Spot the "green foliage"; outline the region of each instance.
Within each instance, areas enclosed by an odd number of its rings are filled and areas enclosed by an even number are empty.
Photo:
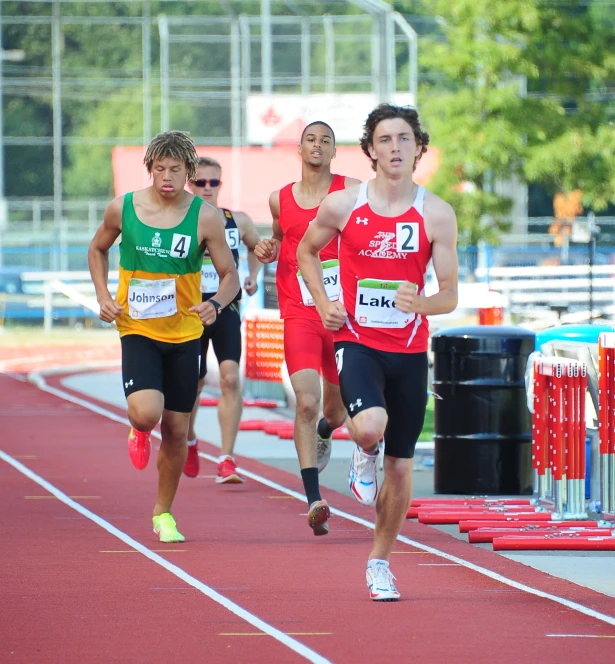
[[[419,38],[421,116],[435,146],[440,147],[440,168],[430,187],[453,205],[458,215],[462,242],[474,244],[482,238],[494,243],[506,227],[511,201],[496,194],[496,183],[514,174],[555,191],[583,190],[583,204],[598,211],[615,201],[615,97],[615,35],[612,5],[584,0],[397,0],[390,2],[399,12],[425,15],[432,26]],[[63,154],[65,195],[72,197],[112,195],[111,151],[114,143],[142,143],[143,129],[141,26],[138,20],[147,6],[151,17],[152,133],[160,130],[159,41],[156,17],[160,14],[226,17],[259,13],[259,3],[252,1],[153,1],[141,2],[60,3],[63,17],[91,17],[92,22],[62,24],[62,127],[66,140]],[[170,125],[224,142],[230,134],[231,113],[228,98],[205,99],[204,92],[228,91],[229,46],[203,38],[203,43],[171,43],[171,77],[182,77],[181,91],[171,80]],[[48,137],[52,135],[51,30],[50,24],[4,25],[3,47],[25,49],[26,60],[18,64],[5,63],[4,130],[6,136]],[[52,195],[51,145],[6,146],[6,193],[11,196]],[[368,18],[364,24],[336,22],[335,73],[355,78],[346,91],[368,91],[371,68]],[[292,12],[308,17],[364,13],[356,5],[335,0],[272,0],[272,15]],[[324,91],[326,52],[322,23],[312,21],[312,33],[316,38],[311,49],[312,92]],[[300,69],[300,43],[273,41],[274,72],[294,76]],[[3,16],[50,17],[52,4],[3,1]],[[205,35],[219,32],[218,25],[196,22],[182,25],[183,35]],[[251,46],[253,76],[260,76],[260,47],[255,40]],[[274,35],[297,35],[299,27],[273,23]],[[406,61],[406,45],[398,44],[398,63]],[[124,22],[95,23],[98,18],[126,18]],[[398,69],[398,83],[407,81],[407,67]],[[289,84],[285,92],[297,92],[299,84]],[[251,30],[256,40],[260,29],[255,24]],[[104,139],[104,145],[92,144],[94,138]]]
[[[544,184],[554,191],[582,188],[584,203],[598,211],[615,201],[615,135],[612,124],[615,111],[607,93],[615,80],[613,18],[606,20],[602,5],[573,0],[561,4],[541,0],[436,0],[422,3],[422,13],[438,16],[437,28],[419,42],[419,57],[424,81],[419,96],[421,116],[432,137],[432,143],[441,149],[440,169],[431,187],[454,206],[459,220],[461,242],[475,243],[479,239],[494,240],[506,227],[505,221],[511,202],[494,194],[494,181],[517,174],[526,181]],[[416,11],[416,3],[398,2],[395,8]]]

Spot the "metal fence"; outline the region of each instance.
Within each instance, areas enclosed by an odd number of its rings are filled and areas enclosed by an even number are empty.
[[[75,178],[75,148],[86,150],[80,157],[87,163],[87,150],[111,150],[116,145],[146,145],[156,132],[177,126],[190,132],[197,143],[212,145],[247,145],[247,98],[252,93],[265,94],[295,92],[303,96],[319,92],[371,92],[378,101],[394,98],[396,90],[417,96],[417,37],[412,27],[384,0],[348,0],[343,7],[352,7],[353,15],[313,15],[307,0],[273,4],[270,0],[238,4],[245,13],[236,16],[232,2],[202,3],[206,16],[199,16],[199,2],[125,2],[125,11],[117,11],[121,3],[97,3],[96,12],[89,9],[93,2],[72,3],[55,0],[42,4],[38,12],[20,11],[18,3],[0,3],[0,233],[6,221],[3,214],[7,175],[4,166],[5,150],[28,150],[28,161],[52,166],[53,194],[49,211],[46,201],[33,217],[43,223],[48,210],[55,223],[54,232],[58,232],[67,210],[67,179]],[[11,135],[5,135],[1,109],[10,107],[11,101],[25,99],[48,105],[52,122],[29,135],[20,132],[20,123],[14,124]],[[78,46],[84,38],[101,44],[102,52],[111,52],[117,35],[130,36],[130,52],[122,53],[125,60],[120,63],[83,61]],[[128,106],[133,118],[122,135],[106,135],[95,125],[74,124],[74,117],[92,116],[106,103],[107,114],[125,114]],[[3,63],[4,56],[27,33],[37,35],[36,65],[31,63],[27,52],[21,61]],[[101,175],[98,195],[104,195],[110,186]],[[180,5],[188,15],[175,15]]]

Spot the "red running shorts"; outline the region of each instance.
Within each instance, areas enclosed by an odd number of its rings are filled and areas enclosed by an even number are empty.
[[[309,369],[316,370],[328,382],[335,385],[340,385],[337,372],[332,332],[325,329],[321,321],[302,318],[293,317],[284,319],[284,351],[289,377],[300,370]]]

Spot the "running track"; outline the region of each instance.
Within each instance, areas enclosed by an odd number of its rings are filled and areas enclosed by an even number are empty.
[[[329,662],[516,663],[523,660],[610,662],[615,660],[615,598],[557,579],[414,522],[407,522],[391,563],[403,601],[381,604],[370,602],[363,577],[372,534],[373,510],[329,490],[325,495],[336,509],[329,536],[315,539],[307,525],[299,478],[248,459],[239,460],[250,479],[244,485],[220,487],[213,482],[214,464],[204,460],[201,473],[211,477],[182,480],[174,511],[186,543],[162,546],[150,530],[156,478],[154,458],[142,473],[133,469],[126,454],[127,428],[122,411],[61,388],[59,375],[46,378],[53,395],[13,376],[0,375],[0,497],[2,501],[0,662],[167,662],[174,656],[190,662]],[[217,447],[203,445],[205,454],[216,454]]]

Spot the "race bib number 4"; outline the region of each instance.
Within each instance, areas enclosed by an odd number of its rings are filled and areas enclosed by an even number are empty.
[[[355,311],[355,318],[359,326],[379,328],[404,328],[416,318],[414,313],[403,313],[395,308],[394,301],[396,292],[402,281],[384,281],[372,279],[363,279],[358,281],[357,288]]]
[[[170,253],[171,258],[172,257],[185,259],[187,257],[189,252],[191,241],[191,236],[174,233],[172,241],[172,247]]]
[[[129,314],[132,319],[139,320],[165,317],[177,314],[176,283],[174,278],[156,280],[130,279],[128,293]]]
[[[201,292],[206,294],[217,293],[219,286],[219,276],[211,260],[212,259],[204,259],[201,271]]]
[[[333,259],[334,260],[325,261],[321,263],[323,271],[323,282],[329,301],[335,301],[339,300],[340,290],[339,260]],[[306,285],[300,271],[297,271],[297,277],[301,292],[303,304],[307,306],[314,306],[314,301],[309,290]]]

